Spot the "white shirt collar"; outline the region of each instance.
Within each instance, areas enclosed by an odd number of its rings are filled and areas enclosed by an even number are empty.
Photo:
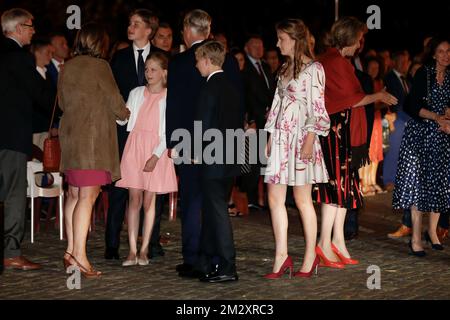
[[[395,69],[393,69],[393,71],[399,79],[402,79],[403,75]]]
[[[214,75],[218,73],[221,73],[225,71],[221,70],[218,70],[213,72],[208,76],[207,80],[208,82],[210,78]]]
[[[259,62],[260,63],[262,62],[259,60],[254,59],[254,58],[249,55],[247,55],[248,58],[256,68],[256,64]]]
[[[44,79],[46,79],[46,75],[47,69],[44,67],[42,67],[36,66],[36,68],[39,73],[42,77]]]
[[[11,36],[8,36],[10,37],[6,37],[14,41],[22,48],[23,46],[20,42]]]
[[[143,54],[146,53],[150,52],[150,49],[151,45],[150,41],[142,48],[138,48],[134,42],[133,45],[133,49],[136,53],[137,51],[138,50],[144,49]]]
[[[138,48],[133,42],[133,50],[135,59],[136,69],[137,71],[138,67],[138,59],[139,55],[138,50],[145,50],[142,52],[142,56],[144,61],[145,62],[147,58],[150,53],[151,46],[150,41],[142,48]]]
[[[65,63],[63,62],[65,61],[61,62],[57,61],[56,59],[52,58],[52,62],[59,73],[61,71],[60,69],[60,65]]]
[[[194,42],[191,44],[191,47],[204,41],[205,40],[198,40]]]

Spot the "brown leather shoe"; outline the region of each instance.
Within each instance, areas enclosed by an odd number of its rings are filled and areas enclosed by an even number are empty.
[[[447,229],[442,228],[438,226],[437,231],[437,235],[440,243],[442,243],[447,239],[449,238],[449,230]]]
[[[412,228],[410,228],[402,224],[398,230],[393,233],[388,234],[388,237],[392,239],[396,239],[411,235],[412,233]]]
[[[40,265],[32,262],[28,260],[24,257],[23,256],[19,256],[17,257],[4,259],[4,265],[5,269],[17,269],[26,271],[31,270],[35,270],[40,269],[43,267]]]

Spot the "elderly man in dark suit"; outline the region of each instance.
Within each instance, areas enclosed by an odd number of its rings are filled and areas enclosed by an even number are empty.
[[[264,49],[262,37],[256,35],[249,36],[245,46],[245,51],[247,55],[244,69],[242,73],[245,91],[245,99],[248,127],[256,130],[264,128],[266,120],[266,112],[270,109],[275,91],[275,80],[271,72],[270,68],[262,59],[264,55]],[[256,164],[251,164],[251,172],[242,177],[242,187],[247,194],[250,209],[260,210],[265,205],[262,203],[258,203],[258,183],[260,176],[260,165]]]
[[[0,49],[0,95],[2,99],[0,110],[2,114],[3,123],[0,127],[0,201],[4,201],[4,267],[25,270],[39,269],[40,265],[32,262],[23,257],[20,246],[25,234],[25,221],[27,178],[26,179],[27,157],[31,154],[32,146],[32,111],[34,106],[46,109],[52,106],[51,91],[37,71],[33,56],[22,47],[29,44],[34,34],[33,17],[28,11],[16,8],[4,12],[1,18],[2,31],[6,38],[2,42]]]
[[[130,91],[137,87],[142,86],[146,84],[145,75],[145,61],[150,52],[163,51],[151,44],[150,40],[158,28],[158,18],[153,12],[146,9],[139,9],[130,14],[128,30],[128,39],[132,41],[132,45],[116,52],[111,62],[111,68],[116,81],[123,98],[126,102]],[[112,186],[110,193],[108,215],[105,237],[106,246],[105,253],[105,259],[119,259],[119,255],[118,251],[120,242],[120,233],[124,220],[128,190],[118,187]],[[150,244],[149,255],[150,258],[157,255],[163,255],[164,253],[159,242],[160,224],[163,205],[161,196],[158,196],[156,202],[156,212],[155,221]],[[119,148],[119,153],[121,158],[125,146],[128,135],[126,127],[117,125],[117,129]]]
[[[195,50],[203,41],[209,37],[211,25],[211,17],[203,10],[194,10],[185,15],[183,34],[185,43],[188,49],[184,52],[175,56],[169,64],[168,77],[168,86],[166,116],[166,133],[168,149],[173,149],[180,141],[172,141],[172,134],[178,129],[183,129],[188,131],[191,137],[194,137],[194,125],[196,104],[202,85],[206,82],[196,68]],[[197,262],[199,250],[199,244],[201,229],[201,222],[200,215],[202,203],[202,195],[201,172],[200,168],[191,164],[179,164],[178,171],[180,182],[180,201],[182,228],[182,245],[183,263],[178,265],[176,269],[182,277],[199,277],[194,267]],[[225,73],[232,83],[242,92],[242,85],[237,61],[231,56],[227,55],[223,67]]]

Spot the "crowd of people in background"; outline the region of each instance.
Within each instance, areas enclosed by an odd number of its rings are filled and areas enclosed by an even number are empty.
[[[41,160],[47,133],[60,138],[62,159],[60,169],[67,185],[64,216],[67,247],[63,259],[65,268],[75,264],[86,277],[99,277],[102,273],[92,266],[87,255],[87,241],[93,206],[100,192],[106,189],[109,200],[105,238],[105,259],[118,259],[122,226],[127,223],[129,253],[121,263],[123,267],[149,265],[149,259],[164,255],[159,232],[168,193],[179,192],[183,263],[176,266],[178,275],[211,283],[238,280],[235,250],[230,218],[242,216],[231,190],[238,190],[246,195],[250,212],[270,210],[275,240],[275,256],[272,270],[264,278],[277,280],[287,272],[292,276],[306,278],[312,276],[319,266],[341,269],[359,263],[348,251],[346,241],[358,235],[357,216],[365,197],[393,191],[393,208],[403,215],[401,227],[388,235],[391,239],[412,236],[409,253],[419,257],[426,256],[422,243],[422,215],[429,212],[430,218],[425,237],[435,250],[444,250],[442,243],[448,238],[450,201],[450,45],[449,38],[436,36],[425,39],[423,52],[413,56],[405,49],[376,51],[365,45],[366,25],[352,16],[339,19],[323,37],[316,39],[301,19],[286,19],[276,24],[277,42],[269,46],[259,34],[249,34],[243,48],[229,45],[234,42],[224,34],[211,32],[212,18],[204,10],[193,10],[184,16],[182,33],[184,44],[174,46],[172,27],[146,8],[130,12],[127,40],[110,44],[106,28],[96,23],[86,23],[78,32],[72,46],[63,33],[36,36],[31,13],[22,9],[12,9],[3,13],[1,20],[4,37],[0,50],[0,83],[4,121],[0,131],[0,200],[5,201],[5,267],[32,270],[42,267],[23,256],[19,246],[25,234],[26,207],[26,162],[33,158]],[[252,151],[267,158],[267,166],[259,157],[256,164],[233,165],[184,163],[176,166],[173,160],[181,156],[172,137],[176,129],[185,129],[194,137],[194,121],[202,121],[204,129],[244,129],[247,137],[244,145],[248,147],[250,135],[260,142],[263,129],[270,134],[264,152]],[[304,257],[297,273],[287,247],[287,205],[297,207],[300,213],[306,243]],[[318,221],[314,202],[321,205],[320,236],[318,240]],[[51,122],[54,103],[58,104],[55,121]]]

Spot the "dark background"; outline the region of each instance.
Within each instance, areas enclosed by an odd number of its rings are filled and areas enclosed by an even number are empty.
[[[174,30],[175,45],[180,44],[180,33],[183,14],[190,9],[199,8],[206,10],[213,17],[213,32],[225,32],[232,45],[242,46],[247,33],[258,33],[263,35],[267,46],[274,46],[276,42],[275,23],[284,18],[290,17],[304,19],[317,39],[321,32],[330,28],[334,20],[334,0],[263,0],[266,2],[249,0],[99,0],[0,0],[0,11],[14,7],[22,7],[31,11],[35,18],[38,33],[46,33],[56,30],[64,31],[72,40],[76,31],[68,31],[65,27],[67,17],[66,10],[69,5],[76,4],[82,8],[82,23],[92,20],[103,22],[108,26],[112,40],[125,39],[129,12],[136,8],[144,7],[156,10],[159,14],[161,21],[169,22]],[[366,21],[369,16],[366,12],[368,6],[374,4],[379,5],[381,9],[381,30],[370,30],[366,37],[366,48],[382,49],[387,48],[393,50],[408,48],[413,54],[421,51],[424,37],[437,33],[446,33],[450,28],[450,1],[444,0],[387,1],[367,0],[340,0],[340,16],[351,15]]]

